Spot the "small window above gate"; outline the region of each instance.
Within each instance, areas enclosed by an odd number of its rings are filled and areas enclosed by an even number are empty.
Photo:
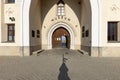
[[[59,0],[59,2],[57,4],[57,15],[60,16],[64,16],[65,14],[65,4],[63,0]]]

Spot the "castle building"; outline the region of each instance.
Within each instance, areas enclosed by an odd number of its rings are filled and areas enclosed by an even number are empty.
[[[55,48],[66,48],[74,50],[80,50],[86,52],[88,52],[90,56],[95,57],[120,57],[120,4],[120,0],[0,0],[0,56],[29,56],[34,52],[38,50],[47,50]]]

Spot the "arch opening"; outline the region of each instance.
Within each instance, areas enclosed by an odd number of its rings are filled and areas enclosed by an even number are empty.
[[[68,48],[69,50],[70,46],[70,35],[68,31],[64,28],[62,27],[57,28],[53,33],[52,38],[52,48]]]
[[[56,47],[66,47],[70,49],[74,49],[74,33],[70,26],[67,24],[66,23],[62,23],[62,22],[58,23],[52,26],[52,28],[50,30],[48,34],[48,49],[51,49]],[[67,43],[66,43],[66,46],[62,45],[61,38],[60,37],[62,37],[62,36],[67,36],[66,40],[68,38]],[[57,36],[56,34],[53,33],[59,33],[58,31],[61,30],[61,31],[63,30],[63,33],[58,34]],[[56,41],[56,43],[53,44],[53,41],[55,41],[53,39],[59,40],[59,41]],[[64,34],[64,33],[66,33]],[[56,32],[57,31],[57,32]],[[65,35],[66,34],[66,35]],[[57,44],[58,43],[58,44]]]
[[[80,0],[76,0],[68,1],[70,0],[65,0],[65,3],[69,5],[73,10],[74,13],[76,13],[77,17],[79,20],[78,22],[81,24],[76,24],[76,22],[74,20],[75,18],[69,14],[68,15],[65,19],[69,21],[62,20],[55,16],[52,18],[47,19],[45,24],[43,26],[43,22],[46,16],[46,15],[51,7],[52,6],[56,3],[56,0],[51,0],[52,5],[51,3],[46,0],[35,0],[34,4],[32,0],[25,0],[23,3],[23,8],[22,22],[21,32],[25,32],[23,33],[21,33],[22,40],[21,41],[22,45],[20,46],[25,46],[30,47],[27,49],[25,49],[24,48],[24,52],[28,52],[31,49],[30,46],[36,47],[41,46],[40,48],[43,49],[52,49],[52,36],[54,32],[56,29],[61,27],[66,29],[69,32],[70,36],[70,49],[82,49],[88,52],[92,52],[92,47],[97,47],[101,44],[98,42],[100,37],[100,33],[95,33],[100,31],[98,31],[99,27],[99,19],[101,19],[97,16],[99,16],[99,11],[98,7],[99,3],[98,0],[94,1],[95,0],[81,0],[78,5],[78,1]],[[36,29],[33,31],[37,31],[37,30],[41,31],[40,38],[36,38],[36,37],[31,39],[31,29]],[[86,33],[86,31],[88,31],[90,36],[82,38],[82,27],[84,26],[86,27],[84,33],[85,35]],[[70,9],[66,9],[66,11],[70,12]],[[32,10],[34,10],[39,11],[35,13],[34,12],[34,11]],[[41,33],[45,31],[46,31],[45,34]],[[52,24],[53,26],[49,29],[51,26]],[[54,10],[56,10],[54,7],[53,12]],[[37,17],[33,16],[36,15],[37,15]],[[37,6],[37,10],[36,10],[36,6]],[[49,25],[48,22],[50,23],[50,26]],[[40,45],[36,44],[39,43]],[[25,50],[29,50],[27,51],[25,51]],[[48,8],[47,10],[45,9]],[[32,22],[35,21],[34,23]],[[63,22],[58,22],[61,21]],[[74,22],[69,22],[72,21]],[[79,41],[77,40],[80,39]],[[35,5],[36,3],[37,5]],[[46,6],[47,4],[47,8]],[[29,9],[33,9],[31,10]],[[32,17],[31,15],[32,13]],[[38,18],[39,16],[39,20]],[[64,19],[64,17],[62,18]],[[51,23],[52,21],[53,23]],[[54,23],[58,23],[56,24]],[[77,33],[77,37],[76,35]],[[47,34],[47,38],[46,36]],[[72,24],[73,23],[75,24]],[[77,29],[78,28],[80,29]],[[43,41],[45,42],[42,42]]]

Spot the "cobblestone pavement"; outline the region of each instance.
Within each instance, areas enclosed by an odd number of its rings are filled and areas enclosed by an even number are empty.
[[[52,49],[54,50],[45,51],[39,54],[39,56],[21,57],[0,57],[0,80],[120,80],[120,58],[95,58],[87,56],[81,54],[77,51],[68,50],[66,49],[62,50]]]

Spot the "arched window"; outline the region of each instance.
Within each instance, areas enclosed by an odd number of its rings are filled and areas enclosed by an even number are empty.
[[[64,16],[65,14],[65,3],[61,0],[57,3],[57,15],[60,16]]]

